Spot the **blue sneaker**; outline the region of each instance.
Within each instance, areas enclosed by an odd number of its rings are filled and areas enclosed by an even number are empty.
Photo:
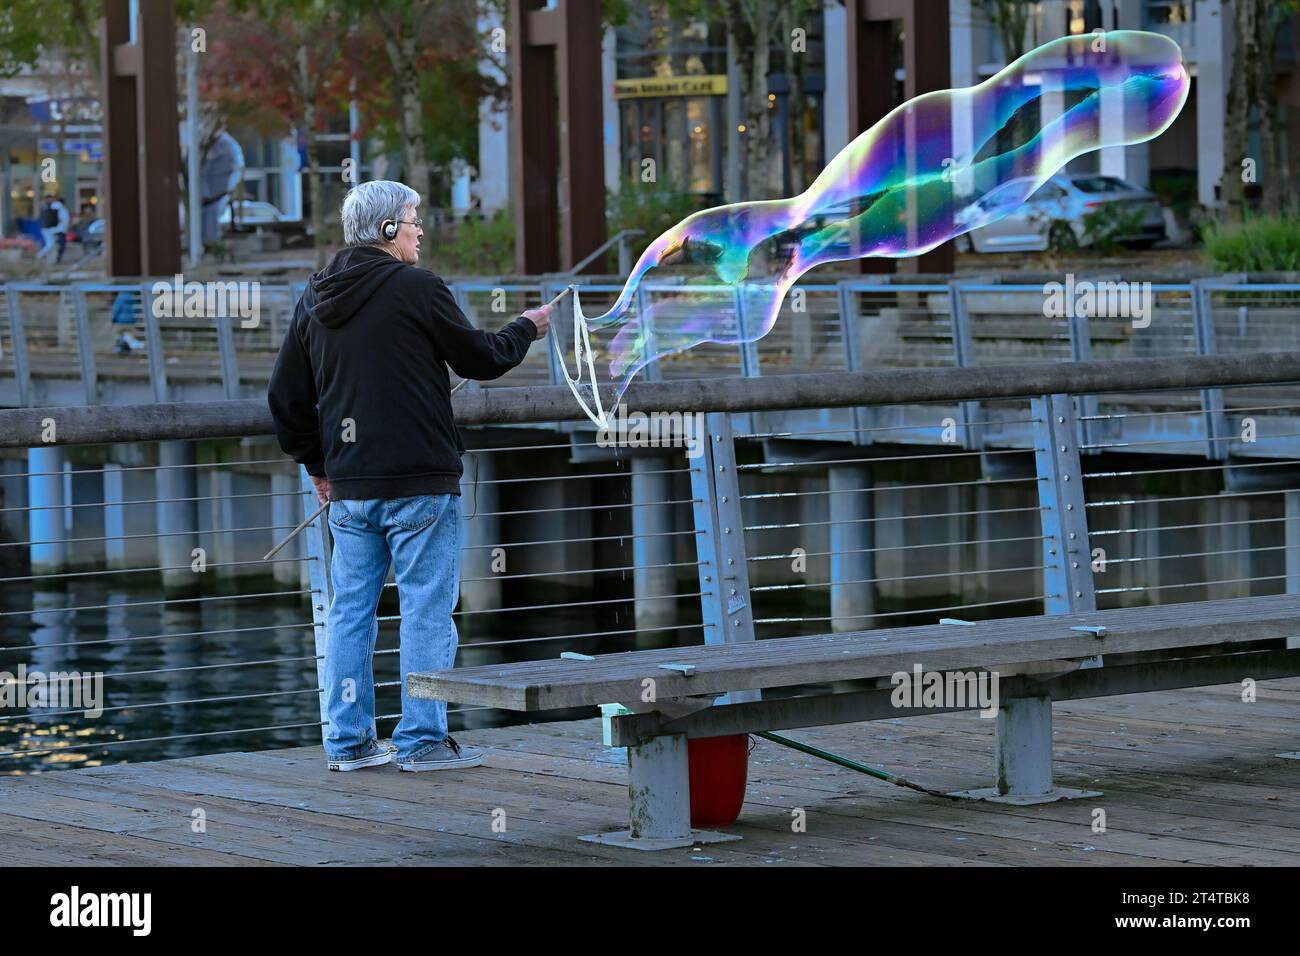
[[[479,748],[459,745],[451,736],[447,736],[429,752],[414,760],[399,760],[398,764],[399,770],[416,772],[466,768],[480,766],[482,759],[482,752]]]
[[[359,756],[346,759],[328,759],[328,769],[332,771],[349,771],[387,764],[392,760],[393,751],[390,747],[380,744],[376,741],[371,741]]]

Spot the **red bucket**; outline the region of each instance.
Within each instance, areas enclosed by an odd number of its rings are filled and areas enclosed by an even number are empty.
[[[748,734],[741,734],[688,740],[691,826],[696,829],[731,825],[736,821],[742,808],[746,789],[749,741]]]

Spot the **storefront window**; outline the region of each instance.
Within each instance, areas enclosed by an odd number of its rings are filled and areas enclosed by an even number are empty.
[[[712,134],[711,113],[708,100],[700,98],[687,101],[687,108],[689,172],[687,177],[690,191],[697,193],[710,193],[720,190],[720,184],[714,181],[713,156],[710,146],[710,138]]]
[[[619,99],[621,166],[627,176],[640,178],[643,159],[654,159],[658,177],[713,203],[722,202],[730,130],[727,118],[727,47],[725,27],[720,22],[704,20],[674,21],[667,14],[666,4],[652,2],[636,8],[626,25],[617,28],[616,95]],[[791,179],[810,182],[824,161],[820,134],[824,52],[820,17],[809,21],[807,52],[794,59],[775,41],[770,64],[771,118],[771,149],[764,151],[771,195],[784,194]],[[791,83],[784,71],[800,70],[797,102],[791,102]]]

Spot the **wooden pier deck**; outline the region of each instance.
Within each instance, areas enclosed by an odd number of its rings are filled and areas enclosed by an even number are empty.
[[[1256,703],[1242,703],[1237,685],[1058,704],[1054,712],[1058,785],[1104,790],[1103,797],[1028,807],[950,801],[909,792],[759,739],[752,755],[747,801],[735,831],[743,841],[649,854],[581,843],[577,835],[625,828],[627,794],[621,752],[601,747],[598,720],[481,730],[459,735],[487,750],[483,767],[460,772],[400,774],[394,765],[346,774],[328,773],[319,747],[219,755],[0,778],[0,857],[9,865],[570,865],[705,866],[714,865],[1263,866],[1300,864],[1300,762],[1275,756],[1300,749],[1300,679],[1260,683]],[[947,790],[989,785],[994,721],[960,713],[790,732],[792,736]],[[791,832],[794,807],[806,811],[806,832]],[[1106,832],[1093,832],[1094,810],[1104,809]],[[205,816],[206,832],[194,832],[198,810]]]

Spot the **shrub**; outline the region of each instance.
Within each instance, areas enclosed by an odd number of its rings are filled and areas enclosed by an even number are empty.
[[[508,207],[494,213],[489,220],[469,216],[453,225],[440,228],[434,236],[430,255],[436,271],[448,274],[491,275],[509,274],[514,269],[514,220]]]
[[[1120,248],[1122,238],[1136,235],[1140,232],[1144,211],[1140,208],[1117,202],[1107,202],[1085,215],[1082,220],[1083,234],[1083,243],[1102,254],[1114,253]]]
[[[610,237],[625,229],[640,229],[642,234],[628,239],[634,261],[652,241],[665,231],[700,208],[700,200],[694,195],[681,189],[670,178],[660,182],[645,182],[635,179],[623,180],[619,192],[607,191],[607,217]]]
[[[1220,272],[1285,272],[1300,271],[1300,226],[1297,222],[1300,209],[1278,214],[1254,215],[1239,222],[1212,222],[1203,227],[1204,256],[1208,264]]]

